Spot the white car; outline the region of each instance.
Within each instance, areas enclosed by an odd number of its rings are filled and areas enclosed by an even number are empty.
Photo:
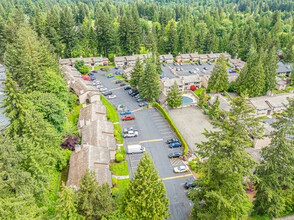
[[[109,94],[108,99],[112,99],[116,98],[116,95],[110,95]]]
[[[189,168],[185,165],[182,165],[174,167],[174,171],[175,173],[179,173],[188,172],[189,170]]]
[[[99,89],[104,87],[102,85],[99,85],[95,86]]]
[[[128,133],[124,134],[123,133],[123,138],[137,137],[138,135],[138,131],[136,130],[132,131],[128,131]]]
[[[131,131],[139,131],[133,127],[127,127],[129,128],[125,128],[123,131],[124,134],[126,134],[130,132]]]
[[[102,92],[107,90],[107,88],[100,88],[99,91]]]
[[[183,66],[183,63],[180,63],[181,66]]]

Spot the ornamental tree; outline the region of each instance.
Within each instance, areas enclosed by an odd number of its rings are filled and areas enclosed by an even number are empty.
[[[168,212],[169,208],[169,202],[166,196],[166,193],[164,185],[158,178],[158,171],[156,171],[153,163],[146,153],[141,159],[137,167],[137,171],[134,175],[133,180],[128,186],[125,192],[122,209],[128,218],[133,219],[167,219],[169,216]]]

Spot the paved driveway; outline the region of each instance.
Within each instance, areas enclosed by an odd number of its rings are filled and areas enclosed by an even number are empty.
[[[168,124],[157,110],[153,108],[148,109],[139,107],[135,99],[127,94],[128,93],[113,82],[118,79],[114,78],[109,79],[104,76],[105,72],[99,71],[95,76],[103,85],[113,92],[117,97],[116,99],[108,100],[116,107],[120,104],[126,105],[133,113],[136,118],[135,120],[125,122],[121,121],[122,129],[133,126],[139,130],[139,136],[134,138],[124,139],[124,146],[126,150],[128,144],[135,144],[139,143],[146,148],[147,153],[151,158],[154,163],[156,169],[158,170],[159,178],[162,179],[166,189],[170,204],[170,213],[171,215],[169,219],[174,220],[186,220],[192,208],[192,203],[187,200],[186,191],[183,186],[186,181],[192,178],[191,173],[189,172],[182,174],[177,174],[173,173],[173,167],[182,163],[180,160],[171,160],[166,156],[171,152],[178,151],[184,149],[170,149],[165,142],[167,138],[174,137],[173,133]],[[127,153],[127,158],[130,178],[132,178],[133,174],[136,170],[136,168],[142,154],[128,155]]]

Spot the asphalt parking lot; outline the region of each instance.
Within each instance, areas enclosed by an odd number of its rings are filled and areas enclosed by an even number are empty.
[[[206,63],[202,63],[202,65],[198,65],[198,67],[195,63],[194,65],[186,63],[181,66],[179,65],[175,66],[174,64],[165,64],[165,66],[162,66],[163,75],[168,78],[175,78],[176,76],[171,72],[171,68],[175,70],[180,68],[184,69],[180,71],[176,71],[177,75],[180,76],[186,76],[196,74],[194,73],[189,73],[189,71],[195,71],[200,75],[210,75],[213,68],[215,64],[208,65],[210,64]],[[237,73],[230,73],[231,69],[232,68],[227,67],[227,70],[228,76],[235,76],[240,75]]]
[[[115,78],[108,78],[104,75],[107,72],[99,71],[95,75],[96,79],[102,82],[102,84],[116,95],[117,98],[109,100],[116,108],[120,104],[126,105],[132,112],[136,119],[131,121],[120,121],[122,129],[129,127],[134,127],[138,129],[139,133],[138,137],[132,138],[124,139],[124,146],[127,150],[127,145],[134,144],[140,144],[145,147],[147,153],[151,158],[158,172],[159,177],[165,185],[170,204],[170,213],[171,215],[169,219],[174,220],[181,220],[187,219],[191,211],[192,203],[187,198],[187,191],[183,186],[185,182],[193,178],[191,172],[181,173],[173,173],[173,167],[182,164],[182,161],[178,159],[169,159],[167,154],[184,149],[180,148],[170,149],[166,143],[166,140],[174,136],[172,131],[168,124],[158,111],[153,108],[140,108],[136,100],[132,97],[121,87],[114,83],[117,79]],[[138,163],[142,154],[127,155],[127,157],[130,179],[136,171]]]

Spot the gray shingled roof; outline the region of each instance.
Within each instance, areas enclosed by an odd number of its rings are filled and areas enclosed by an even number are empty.
[[[277,64],[277,68],[276,72],[278,73],[282,73],[291,72],[292,68],[292,65],[288,63],[286,63],[278,62]]]

